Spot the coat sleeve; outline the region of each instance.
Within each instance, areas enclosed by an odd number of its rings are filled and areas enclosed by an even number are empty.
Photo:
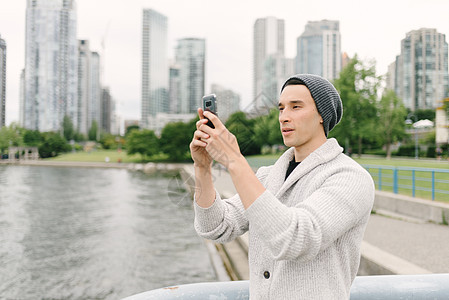
[[[200,207],[194,199],[194,206],[195,216],[194,225],[195,229],[200,236],[207,239],[213,240],[219,243],[226,243],[245,233],[248,229],[248,220],[245,214],[245,209],[238,194],[228,199],[222,199],[216,190],[215,202],[210,207],[206,208]],[[256,174],[257,177],[262,183],[264,178],[268,175],[270,167],[260,167]]]
[[[258,235],[277,260],[299,260],[306,261],[312,259],[321,251],[327,248],[339,238],[360,222],[368,219],[374,200],[374,184],[370,175],[362,169],[343,168],[329,175],[321,186],[306,199],[293,207],[288,207],[281,203],[268,189],[247,209],[245,214],[251,225],[252,232]]]

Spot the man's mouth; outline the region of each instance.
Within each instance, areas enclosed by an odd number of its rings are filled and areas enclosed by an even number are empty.
[[[293,132],[294,130],[290,128],[283,128],[282,130],[282,134],[284,137],[291,136],[289,135],[293,134]]]

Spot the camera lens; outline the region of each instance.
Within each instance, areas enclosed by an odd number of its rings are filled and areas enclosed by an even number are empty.
[[[206,107],[212,106],[211,105],[212,102],[211,101],[206,101]]]

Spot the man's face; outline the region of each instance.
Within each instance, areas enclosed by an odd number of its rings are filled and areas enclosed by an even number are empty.
[[[317,109],[314,101],[308,89],[305,85],[287,85],[284,89],[281,94],[279,102],[279,115],[280,127],[284,142],[287,147],[298,147],[315,144],[314,142],[325,137],[324,129],[322,123],[322,119]]]

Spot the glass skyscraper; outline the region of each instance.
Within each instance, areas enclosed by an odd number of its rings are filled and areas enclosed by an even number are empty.
[[[149,118],[154,118],[158,112],[167,112],[169,107],[168,102],[169,75],[168,54],[168,46],[167,17],[151,9],[143,9],[142,37],[142,69],[141,114],[141,126],[148,129],[151,123]]]
[[[221,121],[224,123],[226,122],[231,114],[235,112],[240,111],[240,102],[241,100],[240,95],[235,92],[220,85],[216,84],[211,84],[211,92],[217,95],[217,101],[218,115]]]
[[[417,109],[434,109],[442,105],[443,99],[449,96],[448,54],[448,44],[443,33],[438,33],[436,29],[423,28],[418,30],[414,30],[407,33],[405,38],[401,42],[401,54],[396,57],[395,64],[389,68],[390,88],[394,85],[394,89],[396,93],[403,101],[405,106],[413,111]]]
[[[102,122],[101,117],[101,95],[100,70],[100,55],[96,52],[92,52],[89,47],[89,40],[80,40],[78,48],[79,53],[78,56],[78,125],[77,129],[83,134],[87,134],[92,125],[93,121],[96,121],[98,129]]]
[[[0,128],[5,125],[5,114],[6,94],[6,42],[0,37]]]
[[[179,39],[175,54],[176,58],[176,63],[179,67],[179,104],[180,110],[177,112],[183,114],[196,113],[198,107],[202,106],[202,97],[204,96],[205,84],[205,40],[200,38],[185,38],[183,39]]]
[[[271,89],[267,85],[271,86],[272,82],[282,81],[286,79],[285,74],[281,74],[278,72],[274,72],[274,75],[280,78],[271,78],[269,83],[266,80],[267,76],[267,72],[273,74],[273,70],[279,69],[279,65],[283,64],[283,61],[285,53],[285,29],[284,20],[273,17],[258,18],[254,24],[253,49],[253,106],[256,110],[260,110],[260,108],[268,106],[271,107],[273,101],[277,101],[277,99],[273,99],[271,94],[267,95],[265,94],[267,89]],[[275,89],[277,95],[281,86],[277,86],[277,83]],[[272,65],[277,62],[278,67]]]
[[[321,21],[312,21],[308,22],[303,33],[297,40],[297,48],[296,65],[295,69],[296,73],[302,73],[315,74],[323,77],[329,80],[332,80],[338,77],[341,70],[341,38],[339,30],[339,21],[323,20]]]
[[[289,59],[280,54],[273,54],[268,56],[265,60],[263,72],[263,87],[262,85],[263,96],[267,98],[268,101],[264,101],[267,106],[264,110],[259,104],[258,110],[263,114],[268,112],[271,108],[278,106],[278,101],[280,90],[282,86],[286,79],[294,74],[294,59]]]
[[[78,111],[77,94],[77,73],[76,4],[74,0],[27,0],[26,19],[25,75],[24,82],[24,97],[21,109],[23,113],[22,124],[25,128],[42,131],[56,131],[60,129],[64,115],[69,116],[76,127]]]
[[[180,103],[180,68],[178,65],[174,64],[170,66],[169,77],[169,113],[173,114],[177,114],[181,112]]]

